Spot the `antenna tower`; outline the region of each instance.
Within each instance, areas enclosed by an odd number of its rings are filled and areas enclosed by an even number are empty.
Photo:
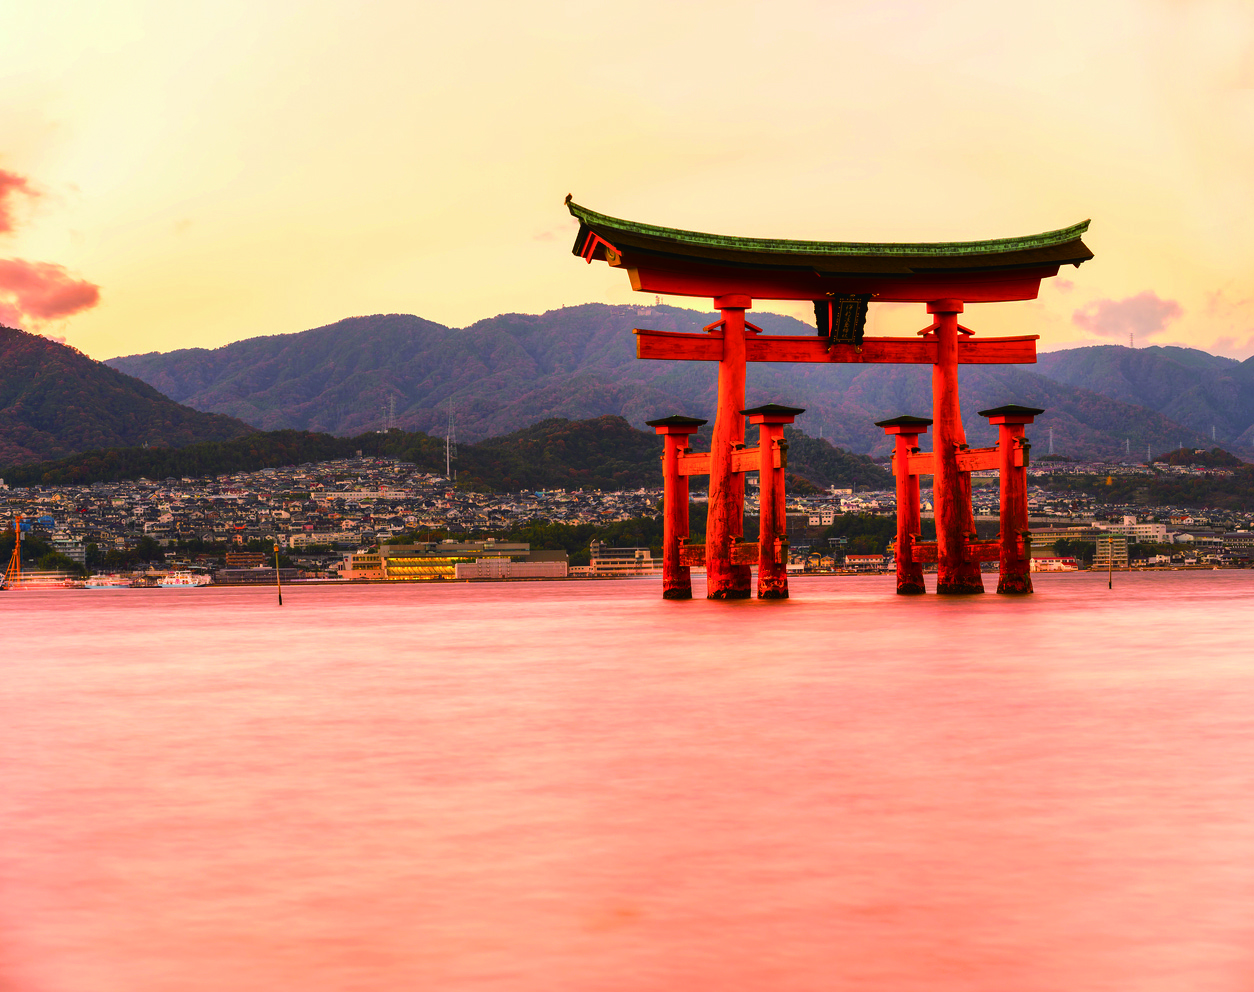
[[[1054,434],[1052,426],[1049,430],[1049,453],[1051,456],[1054,455]]]
[[[451,479],[451,460],[456,457],[456,446],[452,400],[451,397],[449,401],[448,422],[446,432],[446,478]]]

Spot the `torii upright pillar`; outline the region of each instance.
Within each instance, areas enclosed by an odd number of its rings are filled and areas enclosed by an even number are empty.
[[[663,470],[664,488],[663,511],[663,599],[686,600],[692,597],[690,566],[682,563],[681,548],[689,533],[689,476],[680,474],[679,459],[681,451],[688,447],[690,437],[708,422],[703,419],[677,415],[646,422],[664,437]]]
[[[955,299],[941,299],[928,304],[927,311],[935,316],[932,330],[937,340],[937,359],[933,368],[934,438],[935,472],[933,482],[933,496],[938,549],[938,578],[936,592],[942,594],[984,593],[979,562],[967,560],[966,543],[976,537],[971,501],[970,473],[959,471],[958,452],[967,445],[961,419],[957,375],[959,330],[957,315],[963,311],[963,301]]]
[[[783,436],[784,426],[793,422],[805,410],[772,404],[740,411],[750,417],[750,423],[759,426],[759,506],[760,510],[758,574],[757,593],[759,599],[786,599],[789,595],[787,578],[788,546],[786,527],[785,478],[788,445]]]
[[[1030,541],[1028,513],[1026,472],[1030,445],[1024,436],[1025,426],[1034,422],[1034,417],[1043,413],[1043,409],[1014,405],[979,411],[980,416],[989,418],[990,424],[999,427],[998,449],[1000,478],[1000,574],[997,592],[1004,594],[1029,594],[1033,592],[1030,568]]]
[[[918,453],[918,438],[933,422],[929,419],[910,416],[902,416],[875,423],[891,436],[895,436],[895,447],[892,464],[896,483],[897,527],[895,555],[898,595],[923,595],[926,591],[923,578],[922,564],[915,560],[914,546],[921,534],[921,514],[919,477],[910,469],[910,455]]]
[[[732,452],[744,444],[744,418],[741,413],[744,403],[746,377],[745,312],[753,303],[748,296],[733,294],[714,298],[714,306],[721,310],[722,318],[711,330],[719,329],[722,336],[722,351],[718,376],[717,409],[712,438],[706,541],[707,598],[721,600],[749,598],[752,592],[751,565],[732,563],[732,540],[743,536],[744,500],[744,474],[733,471]]]

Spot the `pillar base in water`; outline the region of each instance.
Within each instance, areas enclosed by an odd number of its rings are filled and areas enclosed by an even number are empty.
[[[942,566],[938,571],[937,594],[948,595],[980,594],[985,591],[978,562],[963,562],[957,566],[949,567]]]
[[[1000,576],[997,590],[997,594],[1020,595],[1033,594],[1033,589],[1030,574],[1024,573],[1008,573]]]
[[[768,589],[760,590],[758,594],[758,599],[769,600],[780,600],[789,598],[789,593],[787,588],[781,589]]]
[[[897,582],[897,595],[921,595],[926,593],[926,588],[924,583],[922,567],[917,562],[901,562],[898,567],[896,576]]]
[[[689,600],[693,597],[691,587],[683,588],[676,587],[664,589],[663,594],[663,598],[669,600]]]
[[[728,564],[717,560],[707,563],[707,599],[720,600],[743,599],[750,598],[752,594],[752,576],[750,566]]]

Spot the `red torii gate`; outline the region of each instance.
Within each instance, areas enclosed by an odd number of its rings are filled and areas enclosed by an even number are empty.
[[[709,516],[704,554],[710,599],[747,598],[750,594],[750,566],[734,560],[733,549],[743,527],[743,472],[752,469],[733,465],[733,452],[743,447],[746,363],[752,361],[932,364],[934,505],[937,531],[938,593],[983,592],[978,560],[970,559],[967,546],[974,531],[969,469],[958,464],[967,444],[960,414],[957,375],[958,364],[1035,364],[1037,335],[979,339],[957,322],[965,304],[1035,299],[1042,279],[1055,276],[1062,264],[1078,265],[1094,256],[1081,239],[1090,222],[1033,236],[970,242],[916,244],[874,244],[742,238],[671,229],[614,218],[581,207],[568,196],[565,205],[581,224],[572,252],[590,263],[596,259],[625,270],[635,291],[712,298],[722,318],[697,335],[636,329],[638,358],[719,362],[718,401],[710,458]],[[765,336],[744,318],[754,299],[814,301],[817,336]],[[923,302],[933,321],[916,338],[864,337],[866,306],[870,302]]]

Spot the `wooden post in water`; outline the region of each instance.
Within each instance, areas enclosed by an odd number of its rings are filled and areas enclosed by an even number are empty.
[[[938,551],[938,567],[937,594],[983,593],[984,589],[978,561],[967,561],[966,542],[974,539],[974,520],[971,506],[970,475],[959,470],[957,460],[959,449],[967,444],[961,419],[957,373],[959,328],[956,316],[963,311],[963,301],[956,299],[942,299],[928,303],[927,310],[935,316],[932,330],[937,342],[937,358],[933,370],[934,430],[934,504]]]
[[[913,544],[921,535],[921,514],[919,476],[911,470],[910,455],[918,453],[918,438],[932,423],[931,419],[909,416],[899,417],[875,423],[891,436],[895,436],[895,447],[892,464],[896,485],[897,513],[896,559],[897,591],[898,595],[913,595],[926,593],[921,563],[914,560]]]
[[[279,564],[279,547],[277,539],[274,544],[276,579],[276,585],[278,592],[278,605],[282,606],[281,576]]]
[[[750,598],[752,576],[749,564],[732,564],[733,539],[743,536],[744,496],[744,474],[732,470],[732,452],[744,443],[744,419],[740,412],[744,402],[746,375],[745,310],[753,304],[749,296],[734,294],[714,298],[714,305],[721,310],[722,320],[708,329],[722,334],[722,354],[719,364],[717,406],[711,449],[706,542],[707,598],[719,600]]]
[[[787,443],[783,437],[783,426],[792,422],[805,410],[773,404],[739,411],[750,418],[750,423],[759,426],[759,545],[757,594],[759,599],[784,599],[789,597],[787,576],[788,546],[786,527],[785,482]]]
[[[679,456],[681,451],[687,448],[690,436],[708,421],[674,414],[674,416],[646,422],[660,435],[664,437],[663,470],[664,487],[663,510],[663,599],[691,600],[691,568],[681,562],[681,546],[689,535],[689,478],[679,472]]]
[[[1030,538],[1028,525],[1027,484],[1026,472],[1030,446],[1024,436],[1025,426],[1034,422],[1034,417],[1045,411],[1013,404],[982,411],[978,415],[989,418],[990,424],[999,427],[998,449],[1000,485],[1000,571],[997,592],[1001,594],[1029,594],[1033,592],[1030,564]]]

